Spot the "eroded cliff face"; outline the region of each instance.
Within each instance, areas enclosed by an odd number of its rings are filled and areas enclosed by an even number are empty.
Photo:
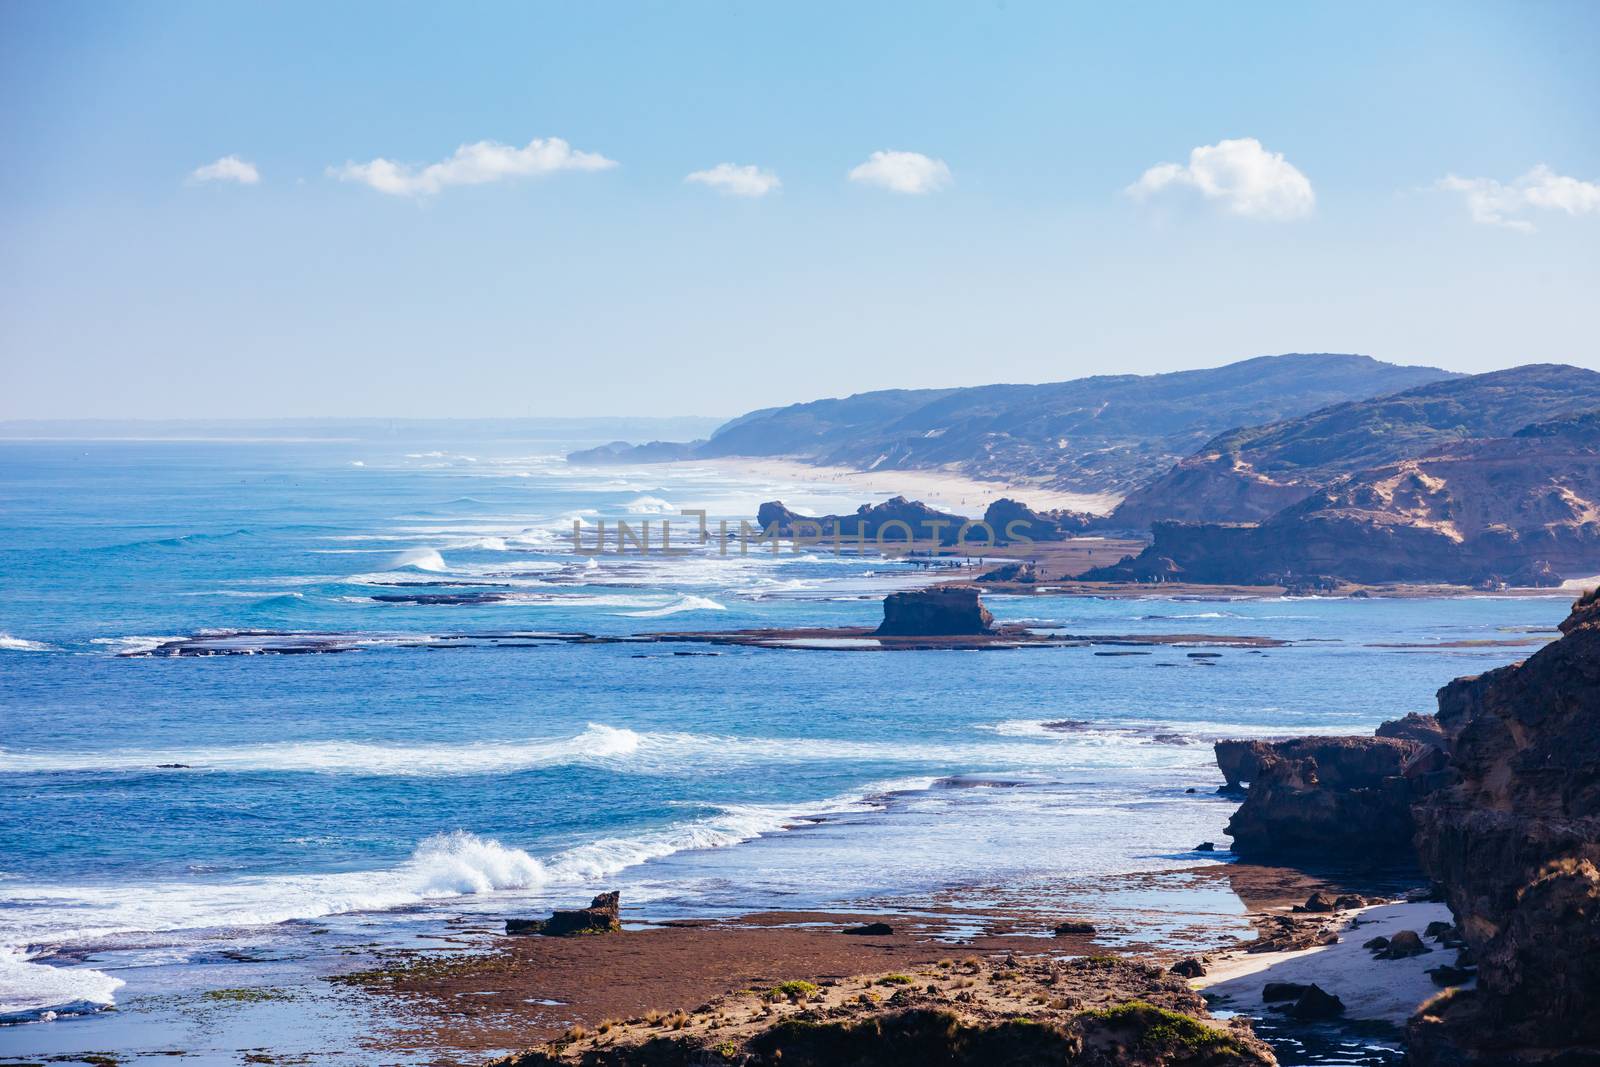
[[[1154,522],[1154,541],[1141,557],[1081,575],[1084,580],[1147,580],[1151,562],[1161,560],[1167,579],[1206,583],[1291,584],[1310,575],[1363,583],[1434,582],[1554,586],[1564,577],[1583,577],[1600,571],[1600,436],[1583,425],[1571,432],[1475,442],[1355,474],[1318,489],[1263,521],[1251,523]]]
[[[1184,459],[1165,474],[1129,494],[1103,523],[1107,528],[1145,530],[1158,521],[1200,521],[1215,520],[1233,522],[1260,521],[1306,498],[1317,489],[1315,484],[1286,477],[1278,479],[1254,470],[1245,458],[1236,453],[1204,452]]]
[[[1236,854],[1251,859],[1276,860],[1310,859],[1400,867],[1413,862],[1411,805],[1423,783],[1421,776],[1439,754],[1425,741],[1392,737],[1336,736],[1299,738],[1281,742],[1225,741],[1216,744],[1217,762],[1230,788],[1249,783],[1249,793],[1227,827]]]
[[[1441,885],[1479,967],[1478,988],[1448,995],[1430,1004],[1410,1025],[1412,1056],[1419,1065],[1600,1063],[1600,757],[1600,598],[1592,592],[1579,601],[1561,628],[1564,636],[1522,663],[1451,683],[1439,693],[1439,717],[1452,752],[1445,782],[1416,807],[1418,850],[1426,871]]]

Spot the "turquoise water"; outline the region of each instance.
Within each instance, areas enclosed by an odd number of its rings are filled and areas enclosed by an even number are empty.
[[[617,886],[635,916],[699,915],[877,899],[924,900],[948,887],[1085,886],[1107,873],[1171,870],[1209,861],[1191,845],[1218,839],[1233,805],[1215,796],[1209,742],[1218,737],[1371,730],[1380,720],[1432,708],[1434,690],[1451,678],[1523,657],[1528,648],[1377,648],[1542,635],[1566,614],[1567,599],[1114,601],[1047,596],[990,598],[997,618],[1082,632],[1269,634],[1293,644],[1199,663],[1177,648],[1112,659],[1083,648],[893,654],[723,648],[631,644],[429,647],[440,635],[516,630],[622,635],[660,630],[875,623],[882,592],[917,580],[903,563],[820,554],[589,558],[570,551],[572,518],[660,517],[690,507],[738,520],[772,497],[818,511],[862,501],[830,483],[764,484],[705,467],[576,470],[560,458],[579,441],[321,442],[84,441],[0,443],[0,988],[0,1017],[58,1019],[0,1029],[0,1052],[29,1051],[42,1028],[80,1025],[67,1014],[106,1006],[149,980],[214,966],[219,943],[302,944],[311,921],[398,930],[460,914],[523,914]],[[235,629],[330,633],[360,648],[328,655],[128,656],[172,638]],[[453,605],[377,602],[375,595],[502,593],[502,603]],[[1156,920],[1138,906],[1123,934],[1137,941]]]

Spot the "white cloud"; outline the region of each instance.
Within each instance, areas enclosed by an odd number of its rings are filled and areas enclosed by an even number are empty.
[[[763,170],[754,165],[737,165],[729,163],[720,163],[710,169],[693,172],[685,177],[684,182],[702,184],[712,188],[725,195],[753,198],[762,197],[781,186],[781,181],[775,173]]]
[[[1255,138],[1224,139],[1216,144],[1196,147],[1191,151],[1188,164],[1164,163],[1147,169],[1138,181],[1124,191],[1134,199],[1142,201],[1174,189],[1193,189],[1229,213],[1243,217],[1280,221],[1292,220],[1310,215],[1316,198],[1310,180],[1279,153],[1270,152]]]
[[[1474,222],[1528,232],[1535,230],[1534,224],[1521,216],[1533,209],[1564,212],[1570,215],[1600,214],[1600,184],[1557,174],[1542,163],[1507,184],[1488,178],[1462,178],[1452,174],[1435,183],[1442,190],[1461,193]]]
[[[328,174],[341,180],[360,182],[387,194],[399,196],[433,195],[450,186],[484,184],[511,178],[546,174],[566,170],[595,171],[617,166],[616,162],[598,154],[575,150],[563,138],[535,139],[522,149],[492,141],[483,141],[461,146],[447,159],[418,169],[380,157],[366,163],[348,162],[342,166],[328,168]]]
[[[866,162],[853,168],[849,173],[850,180],[876,186],[902,194],[924,194],[938,190],[950,184],[952,177],[950,169],[944,162],[916,152],[892,151],[874,151]]]
[[[189,177],[191,182],[229,181],[247,185],[257,184],[261,179],[257,167],[252,163],[242,160],[235,155],[229,155],[193,170]]]

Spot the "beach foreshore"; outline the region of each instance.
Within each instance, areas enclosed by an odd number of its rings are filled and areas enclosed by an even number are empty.
[[[227,986],[182,993],[147,988],[112,1011],[86,1019],[10,1030],[33,1050],[25,1060],[6,1056],[0,1042],[0,1062],[164,1063],[176,1055],[191,1063],[483,1064],[498,1056],[540,1046],[571,1053],[574,1034],[609,1035],[602,1045],[667,1038],[752,1039],[792,1013],[823,1009],[858,1020],[906,1010],[951,1010],[964,1017],[1003,1021],[1030,1013],[1042,1022],[1152,1001],[1249,1042],[1248,1031],[1227,1022],[1234,1014],[1268,1021],[1266,1033],[1297,1025],[1260,996],[1266,981],[1315,982],[1346,1003],[1345,1019],[1372,1022],[1398,1048],[1398,1024],[1436,989],[1424,971],[1447,960],[1442,953],[1395,961],[1377,960],[1359,945],[1376,932],[1425,927],[1443,907],[1399,902],[1415,875],[1320,872],[1243,862],[1218,862],[1194,867],[1096,879],[1101,904],[1083,904],[1081,896],[1018,894],[1010,886],[954,885],[911,901],[858,901],[840,908],[652,921],[641,908],[624,906],[622,932],[582,937],[506,936],[500,919],[465,915],[412,944],[326,946],[345,961],[290,980],[270,955],[216,970]],[[1338,931],[1338,943],[1308,950],[1249,952],[1250,928],[1285,922]],[[1293,907],[1315,894],[1362,893],[1373,907],[1330,915],[1295,915]],[[1196,980],[1168,973],[1179,960],[1199,960],[1208,973]],[[806,982],[820,990],[792,1002],[773,991]],[[1084,968],[1106,968],[1099,983]],[[1204,993],[1214,1016],[1189,991]]]
[[[1092,913],[1070,917],[1088,925],[1052,932],[1065,916],[994,905],[995,890],[964,886],[952,892],[950,904],[905,911],[770,912],[704,921],[630,924],[618,934],[582,937],[501,937],[485,951],[455,954],[409,953],[339,978],[339,983],[372,999],[379,1014],[393,1023],[380,1043],[395,1050],[434,1047],[489,1053],[563,1042],[575,1033],[611,1032],[615,1042],[630,1021],[635,1030],[666,1026],[656,1020],[682,1015],[691,1029],[697,1014],[721,1013],[723,998],[746,997],[759,1008],[761,995],[784,983],[808,982],[823,988],[875,989],[885,975],[912,975],[919,990],[971,969],[973,974],[1078,959],[1119,959],[1165,971],[1179,959],[1200,958],[1217,976],[1193,982],[1195,990],[1216,984],[1230,1012],[1253,1016],[1267,1012],[1256,988],[1286,966],[1314,976],[1334,975],[1354,1006],[1350,1018],[1398,1022],[1396,1005],[1415,990],[1419,968],[1401,960],[1407,984],[1392,983],[1393,968],[1343,944],[1308,951],[1252,954],[1227,950],[1203,924],[1147,942],[1118,936],[1116,920]],[[1312,874],[1298,869],[1233,862],[1145,876],[1176,894],[1227,891],[1237,897],[1240,912],[1225,929],[1239,931],[1239,920],[1283,916],[1312,893],[1365,892],[1392,901],[1410,885],[1407,875]],[[1367,985],[1387,987],[1381,1012],[1351,991]],[[1408,905],[1390,903],[1386,925],[1414,920]],[[866,934],[845,932],[868,922],[885,924],[891,932]],[[1338,951],[1333,968],[1320,964],[1320,953]],[[1319,925],[1350,917],[1304,916]]]

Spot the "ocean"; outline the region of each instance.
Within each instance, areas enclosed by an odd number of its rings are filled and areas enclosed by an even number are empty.
[[[1292,643],[1197,660],[1178,647],[1113,658],[1086,648],[882,653],[652,644],[461,640],[460,635],[554,632],[622,636],[664,630],[875,624],[884,593],[925,579],[908,563],[871,557],[696,547],[685,557],[574,553],[572,521],[663,519],[689,508],[738,522],[770,498],[816,512],[852,509],[864,500],[823,479],[775,485],[712,467],[573,468],[562,457],[593,439],[430,440],[420,434],[274,440],[12,440],[0,444],[0,1023],[0,1055],[25,1056],[142,1041],[136,1015],[184,992],[337,971],[337,945],[410,943],[462,918],[531,915],[616,887],[633,920],[928,901],[952,890],[1063,902],[1111,915],[1109,941],[1136,944],[1195,934],[1198,908],[1219,944],[1243,932],[1237,900],[1199,893],[1178,907],[1115,876],[1190,869],[1228,857],[1192,851],[1221,833],[1235,802],[1217,796],[1210,742],[1221,737],[1370,732],[1380,721],[1431,708],[1439,685],[1526,656],[1514,640],[1550,638],[1571,598],[1116,600],[1041,595],[986,598],[998,620],[1079,632],[1261,634]],[[174,639],[245,631],[321,636],[338,654],[143,656]]]

